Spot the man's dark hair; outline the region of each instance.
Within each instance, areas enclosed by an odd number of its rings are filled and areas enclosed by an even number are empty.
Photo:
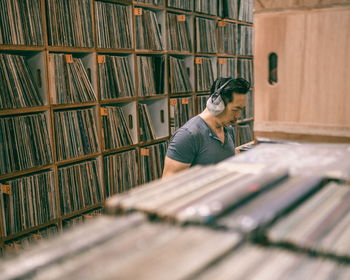
[[[216,89],[218,89],[227,82],[229,83],[220,91],[220,94],[226,106],[228,103],[233,101],[233,93],[244,94],[248,92],[250,87],[250,83],[246,80],[242,78],[235,78],[237,79],[229,78],[225,78],[219,77],[219,78],[215,80],[211,87],[210,91],[212,95],[214,93]]]

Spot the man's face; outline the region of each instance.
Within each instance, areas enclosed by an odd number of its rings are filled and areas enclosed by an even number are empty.
[[[239,119],[241,114],[241,110],[246,106],[246,95],[244,94],[239,94],[235,93],[234,95],[233,93],[233,101],[227,104],[223,113],[222,112],[219,116],[224,126],[228,126],[233,124]]]

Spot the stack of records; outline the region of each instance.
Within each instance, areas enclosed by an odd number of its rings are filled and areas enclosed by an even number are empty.
[[[66,111],[58,111],[54,112],[55,134],[57,156],[58,160],[63,160],[98,152],[99,148],[99,145],[96,132],[97,126],[97,120],[95,108],[90,108],[86,109],[82,109]]]
[[[350,185],[341,185],[334,183],[330,183],[324,187],[321,191],[307,201],[297,209],[278,223],[271,229],[267,233],[268,238],[273,242],[294,244],[295,246],[308,249],[322,253],[332,254],[339,257],[345,257],[350,258]]]
[[[281,169],[282,168],[287,168],[291,176],[319,176],[346,181],[350,179],[350,164],[349,160],[350,156],[350,152],[349,145],[345,144],[322,144],[312,143],[314,144],[291,142],[271,144],[275,141],[270,141],[271,143],[264,143],[257,145],[250,153],[244,153],[226,160],[224,161],[227,162],[236,164],[254,164],[263,166],[272,171]]]
[[[236,207],[272,187],[276,184],[286,179],[288,175],[284,169],[273,173],[266,172],[258,174],[251,174],[250,171],[243,172],[235,170],[232,166],[219,166],[199,167],[195,169],[191,169],[183,173],[182,176],[174,176],[150,184],[139,189],[135,189],[128,193],[117,196],[107,202],[107,206],[112,212],[121,210],[124,211],[136,210],[148,213],[159,217],[177,221],[181,223],[213,223],[215,219],[232,208]]]
[[[1,0],[0,19],[1,19],[0,30],[0,44],[9,45],[43,45],[42,15],[41,12],[41,1],[33,0]]]
[[[151,4],[159,6],[157,5],[164,5],[164,0],[136,0],[138,1],[134,1],[137,2]]]
[[[216,22],[213,20],[201,18],[198,17],[196,20],[196,38],[197,46],[196,48],[197,52],[208,53],[216,53],[217,51],[217,39],[215,35],[216,33]]]
[[[253,55],[252,45],[253,33],[253,26],[239,25],[238,32],[238,54],[243,55]]]
[[[246,1],[232,0],[223,0],[223,13],[224,11],[223,17],[231,19],[235,19],[235,21],[238,17],[238,2],[244,2]]]
[[[119,218],[111,217],[100,217],[58,237],[50,242],[43,243],[36,247],[26,251],[19,257],[3,262],[0,266],[0,271],[2,279],[84,279],[190,279],[208,266],[235,249],[242,242],[239,235],[232,233],[215,232],[207,229],[192,227],[181,228],[163,224],[149,223],[137,215],[133,215]],[[27,260],[31,260],[29,265]]]
[[[269,279],[273,280],[282,279],[288,279],[303,280],[307,279],[328,280],[342,280],[349,279],[350,275],[350,270],[349,266],[345,266],[331,261],[281,250],[273,249],[269,249],[251,245],[246,245],[226,256],[221,260],[192,278],[196,280],[228,280],[232,279],[239,280],[254,280]]]
[[[162,41],[162,36],[158,21],[156,12],[146,9],[142,9],[142,15],[137,15],[136,18],[136,49],[159,50],[163,50],[164,48]]]
[[[155,135],[154,126],[153,128],[152,120],[150,116],[149,108],[148,108],[147,104],[145,104],[139,103],[138,106],[139,110],[140,130],[140,138],[141,142],[146,142],[152,140],[154,140],[156,136]]]
[[[98,65],[99,79],[102,99],[110,99],[124,97],[130,97],[135,95],[134,90],[134,85],[133,73],[129,56],[114,56],[104,55],[106,56],[99,55],[98,57],[99,61]]]
[[[63,226],[65,230],[75,227],[81,224],[91,220],[93,218],[98,217],[102,215],[102,208],[98,208],[98,209],[73,217],[62,221]]]
[[[194,0],[167,0],[168,4],[168,7],[180,9],[185,10],[192,11],[193,9],[194,4]]]
[[[95,93],[84,66],[81,59],[70,56],[72,55],[58,54],[50,54],[51,79],[52,93],[57,104],[79,103],[83,102],[96,101]]]
[[[61,46],[84,47],[94,47],[93,36],[93,30],[91,8],[91,4],[94,4],[89,0],[82,0],[78,1],[72,0],[46,0],[46,4],[48,35],[49,46]]]
[[[64,215],[77,211],[96,204],[102,201],[102,197],[100,169],[98,161],[95,159],[79,163],[61,167],[58,168],[58,178],[60,201],[61,214]]]
[[[17,255],[21,253],[21,250],[28,248],[34,245],[32,243],[39,244],[41,240],[42,241],[47,240],[45,239],[50,239],[58,233],[58,229],[57,226],[49,226],[49,227],[39,230],[30,233],[10,241],[5,242],[4,247],[6,256]]]
[[[164,56],[137,56],[138,71],[139,83],[139,92],[141,96],[149,96],[159,94],[164,94],[164,68],[165,60]]]
[[[168,41],[169,45],[168,50],[182,51],[186,51],[188,52],[192,51],[192,40],[191,38],[189,22],[185,15],[174,14],[172,13],[167,13],[168,23]]]
[[[196,96],[198,97],[199,111],[200,112],[202,112],[206,107],[207,101],[209,97],[208,95],[199,95],[201,96]]]
[[[219,77],[226,77],[224,78],[232,77],[236,77],[237,75],[237,60],[234,58],[219,58],[218,61],[218,65]]]
[[[52,156],[48,126],[48,121],[45,113],[33,114],[17,116],[0,117],[0,141],[1,145],[0,162],[0,174],[4,174],[35,167],[50,164],[52,161]]]
[[[253,132],[251,126],[248,124],[238,124],[237,127],[238,132],[235,139],[236,141],[236,146],[239,146],[245,143],[247,143],[253,141]],[[238,138],[237,136],[238,133]]]
[[[136,150],[132,150],[110,155],[104,157],[105,195],[106,198],[114,194],[123,192],[128,190],[138,185],[139,181],[138,162],[139,162]]]
[[[107,150],[119,148],[124,146],[128,146],[133,145],[132,139],[126,118],[124,112],[122,108],[117,106],[107,106],[103,108],[105,108],[107,112],[102,118],[102,124],[104,140],[104,148]]]
[[[238,208],[226,213],[218,219],[217,218],[216,224],[229,229],[237,230],[244,233],[248,233],[258,229],[260,230],[265,227],[306,198],[320,189],[323,184],[322,177],[312,176],[314,177],[291,177],[285,180],[275,187],[261,194],[257,197]]]
[[[195,12],[212,15],[218,15],[218,0],[196,0],[195,3]]]
[[[176,98],[174,98],[170,99],[170,124],[171,134],[172,134],[179,128],[187,122],[190,118],[194,117],[195,113],[195,101],[193,95],[192,97]]]
[[[185,63],[185,59],[171,56],[169,57],[170,69],[170,92],[173,93],[187,93],[192,91],[192,87],[190,79],[189,68],[185,66],[187,65]]]
[[[0,103],[0,109],[11,109],[27,107],[31,107],[43,105],[43,101],[39,93],[38,85],[34,79],[26,58],[23,56],[7,54],[0,54],[0,72],[1,70],[0,79],[1,88]]]
[[[253,12],[254,0],[243,0],[239,1],[239,13],[238,20],[248,22],[253,22]]]
[[[97,41],[98,47],[103,48],[107,48],[132,49],[131,21],[132,21],[130,6],[121,5],[96,1],[96,14],[97,36]]]
[[[156,180],[162,176],[163,169],[164,165],[164,160],[167,148],[167,142],[162,142],[162,143],[151,145],[144,147],[140,148],[140,162],[141,184],[144,184],[150,181]]]
[[[218,47],[219,53],[232,54],[236,54],[236,48],[237,50],[236,43],[236,24],[225,22],[224,23],[222,27],[221,25],[218,29]]]
[[[209,91],[211,86],[216,78],[214,72],[214,66],[215,62],[214,58],[198,57],[195,58],[197,61],[195,65],[196,67],[196,77],[197,91]]]
[[[54,183],[54,176],[53,171],[47,171],[40,173],[15,179],[12,179],[0,184],[1,189],[5,184],[11,191],[7,193],[0,192],[0,198],[1,204],[3,232],[5,236],[17,233],[25,230],[51,221],[57,218],[56,193]]]
[[[251,84],[251,88],[252,87],[254,83],[253,74],[253,60],[251,59],[240,59],[242,58],[238,59],[238,68],[239,76],[247,80]]]

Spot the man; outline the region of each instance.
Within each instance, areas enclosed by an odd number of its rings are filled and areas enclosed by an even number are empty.
[[[198,115],[191,119],[174,133],[171,139],[165,159],[163,177],[165,177],[195,165],[202,165],[213,164],[234,155],[234,135],[233,128],[229,126],[234,124],[239,117],[242,110],[246,103],[246,93],[249,91],[250,85],[245,79],[241,78],[234,79],[230,78],[218,78],[213,84],[211,88],[211,94],[208,100],[206,109]]]

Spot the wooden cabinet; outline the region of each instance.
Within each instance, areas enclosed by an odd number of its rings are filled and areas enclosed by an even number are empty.
[[[350,142],[350,6],[349,1],[285,1],[281,4],[276,4],[281,1],[256,1],[254,57],[255,61],[255,131],[257,136],[265,136],[298,140]],[[271,71],[269,58],[271,54],[277,54],[277,82],[273,83],[268,82]]]

